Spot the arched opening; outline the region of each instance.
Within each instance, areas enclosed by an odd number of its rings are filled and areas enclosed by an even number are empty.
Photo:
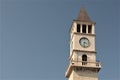
[[[86,65],[87,63],[87,55],[82,55],[82,65]]]

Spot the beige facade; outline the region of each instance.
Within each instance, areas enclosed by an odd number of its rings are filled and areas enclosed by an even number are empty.
[[[93,72],[88,70],[89,71],[73,71],[70,76],[69,79],[70,80],[98,80],[98,77],[97,72]]]
[[[98,80],[98,73],[101,68],[101,65],[99,61],[98,63],[96,59],[95,38],[95,22],[92,22],[87,14],[87,13],[83,7],[80,12],[80,15],[79,15],[77,20],[73,20],[73,21],[70,31],[70,56],[69,58],[70,62],[66,71],[65,75],[68,79],[69,80]]]

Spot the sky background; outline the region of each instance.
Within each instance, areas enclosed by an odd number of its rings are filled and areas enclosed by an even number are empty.
[[[102,68],[99,73],[99,80],[120,80],[120,46],[120,34],[120,0],[0,0],[0,80],[67,80],[64,75],[69,62],[68,57],[69,59],[69,30],[71,26],[73,19],[76,19],[80,11],[80,8],[84,5],[91,19],[92,20],[96,22],[96,27],[95,25],[96,33],[96,44],[97,58],[102,64]]]

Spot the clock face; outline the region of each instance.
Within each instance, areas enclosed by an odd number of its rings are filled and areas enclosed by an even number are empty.
[[[85,48],[89,47],[90,44],[88,39],[84,37],[80,39],[79,42],[81,46]]]

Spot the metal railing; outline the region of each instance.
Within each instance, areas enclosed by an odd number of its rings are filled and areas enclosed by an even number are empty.
[[[99,62],[94,62],[82,61],[77,61],[73,60],[70,62],[72,65],[79,66],[92,67],[99,67],[100,68],[101,67],[101,63]]]

